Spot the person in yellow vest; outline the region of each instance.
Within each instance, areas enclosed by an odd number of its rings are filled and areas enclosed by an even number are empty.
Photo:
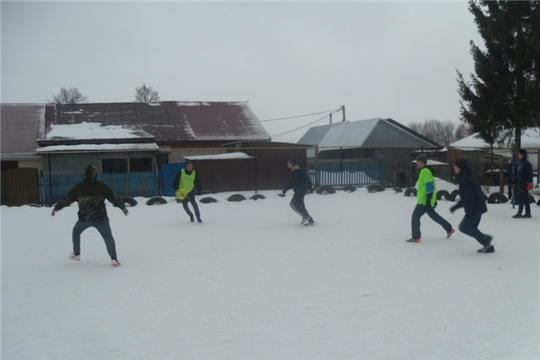
[[[406,240],[407,242],[418,243],[421,241],[420,223],[420,218],[427,213],[429,217],[442,227],[446,233],[446,237],[449,238],[455,231],[450,223],[443,218],[434,210],[437,205],[437,191],[434,177],[431,170],[427,165],[427,156],[421,152],[416,159],[416,163],[419,170],[417,185],[417,204],[413,212],[411,220],[412,235],[411,239]]]
[[[187,196],[182,200],[182,202],[184,209],[189,216],[191,222],[194,222],[194,216],[188,206],[190,202],[194,210],[196,219],[199,223],[203,223],[202,222],[199,209],[197,204],[195,200],[195,189],[197,189],[198,195],[201,195],[201,185],[200,181],[196,172],[193,168],[193,163],[189,159],[186,163],[186,167],[178,172],[175,177],[172,184],[175,192],[179,189],[183,189],[187,192]]]

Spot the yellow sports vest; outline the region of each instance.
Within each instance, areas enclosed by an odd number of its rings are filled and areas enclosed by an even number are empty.
[[[182,189],[186,190],[187,193],[190,193],[194,188],[195,174],[195,170],[193,170],[191,174],[187,175],[185,169],[182,169],[182,171],[180,179],[179,188]]]

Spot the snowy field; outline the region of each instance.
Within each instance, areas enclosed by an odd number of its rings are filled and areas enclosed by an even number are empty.
[[[102,239],[94,228],[82,235],[82,260],[76,263],[66,258],[71,252],[71,230],[76,220],[76,203],[51,217],[51,208],[1,206],[2,232],[2,360],[190,359],[199,360],[235,359],[304,360],[386,359],[391,360],[484,359],[531,360],[540,358],[540,207],[532,203],[532,219],[511,219],[516,210],[509,204],[488,204],[489,211],[483,218],[479,229],[494,236],[495,254],[478,254],[475,240],[459,232],[447,240],[444,231],[426,216],[422,217],[422,243],[404,243],[410,236],[410,217],[417,199],[389,190],[377,194],[360,189],[352,193],[338,192],[333,195],[307,195],[305,204],[317,223],[312,227],[300,227],[300,217],[289,208],[290,191],[284,199],[269,191],[261,192],[267,199],[234,203],[225,201],[232,193],[213,194],[219,203],[199,204],[204,224],[190,223],[181,206],[168,197],[169,204],[148,206],[142,197],[127,217],[118,208],[107,207],[122,267],[112,268]],[[464,214],[462,209],[451,215],[448,208],[454,203],[442,199],[436,210],[456,228]],[[454,189],[454,185],[440,182],[439,188]]]

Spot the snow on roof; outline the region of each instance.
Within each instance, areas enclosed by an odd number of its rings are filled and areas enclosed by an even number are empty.
[[[540,128],[531,128],[524,130],[521,136],[521,147],[527,149],[540,149]],[[454,148],[467,149],[474,148],[481,149],[490,147],[489,144],[479,137],[477,132],[476,133],[453,143],[450,146]],[[500,147],[496,144],[494,144],[494,148],[511,148],[513,147],[511,143],[507,143]],[[509,140],[512,141],[513,139]]]
[[[42,147],[37,149],[35,153],[41,154],[45,153],[62,152],[107,152],[111,151],[116,152],[141,151],[158,151],[159,147],[154,143],[145,143],[143,144],[101,144],[97,145],[91,144],[69,145],[58,145]]]
[[[449,164],[445,162],[441,162],[429,159],[428,158],[426,166],[427,165],[449,165]],[[412,160],[413,163],[416,163],[416,160]]]
[[[190,160],[220,160],[241,159],[249,159],[254,158],[242,152],[237,152],[235,153],[230,153],[220,154],[210,155],[192,156],[184,157],[185,159]]]
[[[54,140],[55,139],[74,139],[78,140],[97,139],[122,139],[148,137],[152,138],[153,136],[143,130],[139,129],[128,128],[124,126],[116,125],[103,126],[99,123],[82,122],[78,124],[60,125],[51,124],[51,129],[46,136],[46,139]]]

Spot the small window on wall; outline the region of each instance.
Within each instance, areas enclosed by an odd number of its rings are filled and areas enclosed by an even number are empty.
[[[152,171],[152,158],[130,158],[129,161],[129,172],[147,172]]]
[[[128,169],[128,159],[102,159],[102,172],[105,173],[125,173],[129,172]]]
[[[103,173],[124,173],[143,172],[147,172],[152,171],[152,158],[131,158],[129,159],[102,159],[102,169]]]

